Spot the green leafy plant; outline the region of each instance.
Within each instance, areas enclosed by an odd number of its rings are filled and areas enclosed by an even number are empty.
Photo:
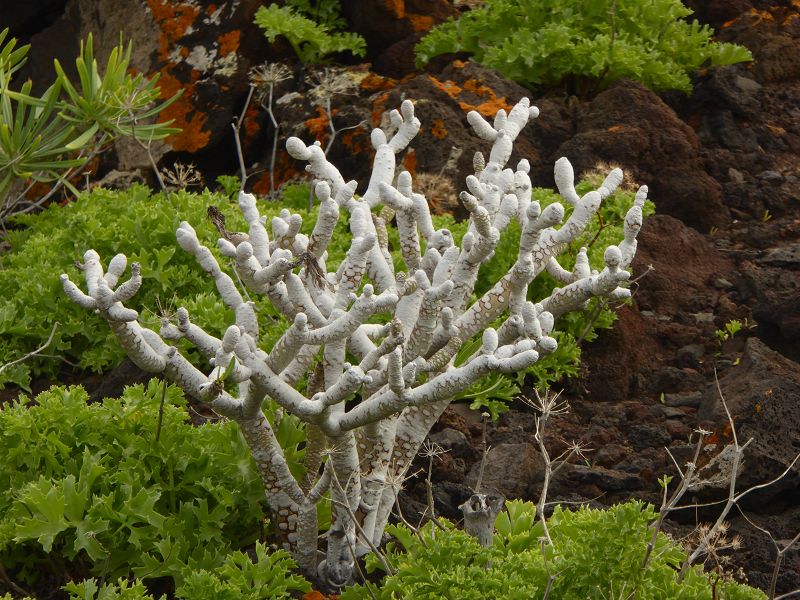
[[[339,15],[338,2],[328,0],[316,3],[318,8],[312,8],[309,1],[293,0],[282,6],[272,4],[260,7],[255,16],[255,23],[262,29],[270,44],[279,36],[284,37],[290,44],[300,60],[305,64],[318,64],[324,62],[327,56],[347,51],[356,56],[365,56],[366,46],[364,39],[356,33],[337,31],[345,24]]]
[[[187,420],[181,390],[168,386],[159,430],[159,411],[164,384],[154,380],[147,386],[128,387],[121,399],[106,399],[103,403],[87,404],[88,396],[82,388],[54,388],[37,396],[35,403],[24,398],[0,411],[0,453],[4,458],[0,467],[0,562],[15,580],[31,584],[44,577],[59,579],[65,570],[74,575],[152,578],[170,576],[179,585],[189,570],[215,569],[224,564],[228,553],[253,543],[262,532],[264,491],[252,458],[234,423],[224,422],[193,427]]]
[[[714,598],[733,600],[761,600],[767,596],[759,590],[734,582],[717,583],[715,593],[708,575],[699,567],[691,568],[681,582],[676,570],[687,553],[663,533],[658,535],[652,559],[644,570],[641,566],[651,534],[649,524],[657,517],[652,506],[634,501],[601,510],[584,507],[572,512],[557,507],[547,523],[554,545],[542,545],[543,530],[533,503],[511,500],[497,518],[493,547],[484,549],[472,538],[443,519],[444,532],[428,522],[417,534],[403,524],[387,528],[396,541],[387,544],[386,559],[395,571],[377,584],[353,586],[342,594],[342,600],[374,597],[382,599],[409,598],[432,599],[449,598],[470,599],[497,598],[524,599],[542,597],[553,574],[550,599],[616,598],[710,600]],[[371,555],[367,559],[368,572],[382,571],[382,561]]]
[[[90,242],[107,255],[124,251],[141,264],[144,282],[139,304],[134,307],[148,317],[149,324],[157,329],[161,318],[171,318],[174,311],[173,294],[210,330],[222,333],[233,317],[218,297],[210,291],[204,274],[196,268],[193,258],[176,248],[175,231],[183,218],[192,221],[207,239],[214,239],[218,234],[206,216],[208,205],[221,206],[229,214],[231,228],[243,227],[238,210],[226,210],[231,201],[224,194],[176,192],[166,195],[154,194],[144,186],[134,186],[122,192],[97,188],[64,207],[53,206],[37,214],[17,217],[15,223],[23,227],[7,232],[12,249],[0,257],[0,294],[5,300],[0,306],[0,356],[10,362],[38,348],[46,340],[55,321],[60,323],[45,356],[35,356],[0,372],[0,383],[11,382],[26,388],[32,375],[55,377],[60,366],[58,355],[83,368],[100,372],[117,364],[124,355],[106,327],[87,325],[86,316],[62,294],[56,272],[75,272],[74,265]],[[275,342],[266,331],[266,344]]]
[[[742,322],[737,319],[733,319],[727,322],[726,322],[723,329],[716,329],[715,334],[719,342],[722,343],[734,337],[743,327]]]
[[[68,178],[118,137],[131,136],[143,142],[161,139],[177,131],[166,123],[148,123],[179,96],[159,103],[158,75],[148,79],[141,74],[130,74],[129,67],[132,46],[117,45],[111,52],[102,76],[95,57],[91,34],[83,44],[75,64],[79,79],[77,84],[71,82],[59,62],[55,60],[56,80],[41,96],[32,95],[32,82],[26,81],[17,90],[12,89],[13,77],[24,63],[29,46],[16,47],[16,40],[8,38],[8,28],[0,33],[0,174],[0,224],[13,214],[28,212],[40,206],[50,195],[46,193],[36,201],[25,201],[25,194],[38,182],[59,182],[51,191],[63,184],[77,194]]]
[[[751,330],[757,326],[750,322],[746,318],[742,321],[736,319],[732,319],[724,324],[723,328],[715,330],[715,335],[719,344],[721,345],[725,342],[731,339],[738,333],[744,329]]]
[[[306,580],[292,572],[296,565],[285,551],[270,549],[257,541],[255,548],[255,563],[248,553],[238,551],[228,554],[221,565],[213,570],[201,569],[188,569],[184,581],[175,591],[175,597],[188,600],[254,600],[271,599],[278,600],[295,597],[293,593],[309,591],[311,586]],[[68,583],[64,588],[70,595],[70,600],[155,600],[140,579],[131,582],[121,578],[118,582],[99,585],[94,578],[77,583]]]
[[[291,573],[296,564],[285,550],[270,549],[257,542],[255,549],[256,559],[255,563],[248,554],[237,552],[229,554],[221,566],[213,570],[193,570],[176,591],[176,597],[187,600],[259,600],[267,598],[277,600],[295,597],[291,592],[308,592],[312,586],[302,577]]]
[[[706,65],[725,65],[752,60],[752,54],[742,46],[711,41],[712,30],[707,26],[685,20],[693,12],[677,0],[601,0],[587,3],[574,0],[488,0],[484,5],[435,28],[416,45],[417,63],[421,66],[437,55],[454,52],[468,52],[478,61],[525,85],[556,84],[570,77],[578,81],[597,81],[602,87],[621,78],[634,79],[655,90],[677,89],[687,93],[691,92],[690,72]]]
[[[121,578],[115,583],[110,582],[98,584],[97,580],[91,578],[81,582],[69,582],[63,589],[69,594],[70,600],[155,600],[140,580],[129,582],[126,578]],[[159,600],[166,600],[166,595],[162,595]]]

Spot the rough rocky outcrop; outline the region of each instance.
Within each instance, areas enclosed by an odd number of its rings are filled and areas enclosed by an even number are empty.
[[[779,476],[800,452],[800,413],[797,408],[800,395],[800,365],[772,350],[757,338],[749,338],[746,342],[740,364],[727,370],[719,379],[720,390],[735,421],[740,445],[753,438],[746,451],[744,468],[738,480],[742,489],[771,480]],[[731,442],[730,427],[726,426],[725,413],[717,390],[715,385],[705,393],[698,412],[699,418],[715,427],[715,438],[717,442],[727,443]],[[782,481],[759,492],[760,502],[778,500],[787,492],[800,486],[800,463]]]

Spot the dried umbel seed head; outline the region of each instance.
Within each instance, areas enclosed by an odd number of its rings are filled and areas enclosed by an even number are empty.
[[[286,80],[291,77],[291,71],[286,65],[279,63],[264,63],[250,69],[248,76],[251,85],[258,88],[273,86]]]
[[[264,63],[250,69],[248,76],[250,85],[254,87],[256,100],[259,104],[263,104],[268,99],[270,92],[275,86],[291,77],[292,73],[287,66],[280,63]]]
[[[414,191],[423,195],[426,199],[432,213],[437,215],[454,213],[459,207],[458,198],[455,186],[451,180],[445,176],[429,173],[417,173],[414,179]]]
[[[630,169],[623,169],[619,164],[602,161],[598,161],[592,168],[582,173],[580,180],[591,183],[595,187],[600,186],[610,171],[616,168],[622,169],[624,177],[619,187],[620,190],[631,192],[636,192],[640,187],[638,183],[632,178]]]
[[[357,86],[357,80],[349,70],[344,68],[325,68],[314,72],[311,76],[312,86],[309,92],[311,99],[314,104],[321,105],[335,97],[341,95],[351,94]]]
[[[185,189],[192,186],[202,186],[203,182],[202,174],[198,171],[195,165],[191,163],[186,165],[180,162],[176,162],[171,169],[163,168],[160,172],[165,185],[170,191]]]

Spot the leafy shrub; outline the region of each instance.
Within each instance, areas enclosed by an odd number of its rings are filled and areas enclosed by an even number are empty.
[[[63,589],[69,593],[70,600],[155,600],[140,580],[130,582],[126,579],[120,578],[117,583],[104,583],[99,585],[95,579],[90,579],[80,582],[69,582]],[[166,600],[166,596],[162,595],[159,600]]]
[[[161,139],[179,130],[169,127],[169,123],[148,124],[147,120],[156,115],[179,96],[156,105],[160,92],[157,85],[158,75],[150,79],[129,73],[128,68],[132,46],[118,46],[111,51],[105,70],[101,77],[93,51],[92,35],[81,45],[80,54],[75,62],[80,84],[73,84],[57,60],[55,64],[57,79],[40,97],[31,95],[32,82],[27,81],[18,89],[12,89],[13,74],[24,64],[29,45],[15,49],[16,39],[3,43],[9,33],[7,28],[0,32],[0,175],[0,223],[9,215],[31,208],[19,206],[25,191],[18,185],[27,180],[34,182],[50,182],[58,180],[71,187],[65,178],[69,172],[81,167],[117,137],[130,136],[146,141]]]
[[[226,554],[255,542],[262,530],[264,491],[253,460],[234,423],[225,422],[194,427],[187,421],[180,389],[167,387],[160,433],[156,439],[163,385],[154,380],[147,386],[128,387],[122,398],[87,405],[87,393],[80,387],[52,389],[37,396],[35,403],[24,398],[0,411],[0,562],[18,580],[30,583],[53,571],[68,570],[72,574],[149,578],[169,576],[180,584],[187,570],[215,569],[224,563]]]
[[[255,16],[255,22],[262,30],[271,44],[279,35],[287,40],[303,64],[318,64],[324,61],[327,55],[348,51],[355,56],[365,56],[366,46],[363,38],[356,33],[336,31],[346,24],[339,14],[339,3],[334,0],[324,0],[316,3],[316,7],[312,7],[310,0],[291,0],[283,6],[272,4],[260,7]]]
[[[660,534],[646,570],[640,569],[652,534],[647,525],[657,517],[651,506],[635,501],[600,510],[583,507],[573,512],[556,508],[547,525],[554,545],[542,549],[541,540],[544,533],[540,522],[535,521],[535,506],[529,502],[513,501],[507,503],[507,511],[498,515],[493,548],[482,548],[475,539],[446,522],[446,531],[437,530],[431,522],[422,528],[419,537],[403,525],[391,526],[386,529],[398,541],[387,544],[387,558],[397,573],[370,587],[375,597],[388,600],[402,598],[435,599],[446,598],[473,599],[493,598],[524,599],[542,597],[551,572],[555,575],[549,597],[553,600],[576,600],[627,597],[635,590],[637,599],[734,600],[761,600],[767,596],[759,590],[735,582],[717,584],[715,595],[708,575],[699,567],[691,568],[682,582],[678,581],[676,569],[687,553],[664,534]],[[371,597],[365,585],[359,585],[344,591],[341,600],[352,600]],[[367,559],[367,569],[371,572],[382,569],[379,559],[371,555]]]
[[[488,0],[483,6],[435,28],[416,45],[417,62],[421,66],[437,55],[453,52],[466,52],[485,65],[524,85],[556,84],[570,77],[595,80],[605,85],[622,78],[632,78],[655,90],[675,89],[691,93],[690,72],[706,64],[725,65],[752,60],[752,55],[746,48],[732,44],[711,42],[712,29],[684,19],[693,13],[678,0],[599,0],[591,2],[576,0]]]
[[[223,565],[212,571],[206,570],[193,570],[186,578],[183,583],[176,591],[176,597],[187,600],[261,600],[267,598],[277,600],[294,597],[290,592],[306,592],[310,590],[310,584],[300,576],[289,574],[296,565],[285,550],[269,550],[263,544],[257,544],[255,550],[257,561],[253,562],[247,554],[236,552],[227,556]]]
[[[188,571],[183,582],[175,591],[175,597],[188,600],[278,600],[294,597],[291,592],[307,592],[311,585],[300,576],[291,573],[296,565],[287,552],[280,550],[270,552],[264,545],[257,543],[255,547],[256,563],[248,554],[237,551],[226,556],[222,565],[213,570],[195,569]],[[117,584],[109,583],[99,586],[94,578],[78,583],[69,583],[64,588],[70,595],[71,600],[155,600],[140,580],[131,583],[121,578]]]
[[[244,227],[239,211],[225,209],[232,202],[223,194],[175,192],[168,196],[153,194],[147,187],[136,185],[122,192],[97,188],[64,207],[52,206],[40,214],[17,217],[16,222],[24,228],[8,231],[8,238],[13,250],[0,256],[0,355],[9,362],[39,347],[46,340],[55,320],[60,324],[44,357],[38,356],[0,372],[0,385],[10,381],[27,389],[32,374],[53,377],[58,373],[59,363],[52,355],[63,355],[81,368],[102,371],[119,363],[124,355],[112,334],[99,317],[95,321],[64,295],[58,276],[62,272],[76,274],[75,261],[81,259],[86,248],[93,247],[106,259],[120,252],[142,265],[143,286],[132,307],[147,317],[149,325],[158,328],[160,305],[173,308],[173,294],[209,332],[221,334],[233,319],[193,257],[181,251],[175,239],[175,231],[182,220],[190,221],[204,240],[216,240],[218,234],[206,216],[208,206],[215,203],[229,216],[231,228]],[[271,310],[266,302],[262,310]],[[270,214],[276,216],[277,206]]]

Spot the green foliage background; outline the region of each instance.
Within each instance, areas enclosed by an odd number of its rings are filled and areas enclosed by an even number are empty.
[[[329,55],[348,51],[355,56],[363,57],[366,53],[366,42],[359,34],[342,30],[347,24],[340,15],[340,6],[338,0],[289,0],[282,6],[272,4],[260,7],[256,13],[254,23],[261,28],[269,42],[273,43],[278,36],[285,37],[303,64],[318,64],[324,62]]]
[[[37,396],[35,402],[24,398],[0,411],[0,563],[20,581],[32,583],[49,573],[57,579],[63,570],[76,574],[110,577],[172,578],[179,586],[188,570],[218,568],[231,551],[250,545],[263,533],[264,491],[251,455],[233,421],[195,427],[188,421],[182,391],[174,386],[167,387],[160,436],[156,439],[163,385],[154,379],[146,388],[139,386],[127,388],[122,398],[91,404],[83,387],[54,388]]]
[[[397,573],[385,577],[379,584],[370,586],[372,594],[380,600],[411,598],[422,600],[456,599],[463,600],[494,598],[526,600],[543,597],[551,573],[555,576],[549,597],[554,600],[577,600],[627,597],[635,588],[637,600],[763,600],[767,596],[759,590],[741,584],[718,582],[716,593],[712,592],[713,573],[704,573],[701,567],[693,567],[682,582],[678,581],[676,569],[687,555],[683,549],[664,534],[660,533],[646,570],[641,567],[652,533],[648,526],[657,517],[652,506],[634,501],[599,510],[583,506],[574,512],[557,508],[547,522],[553,545],[542,546],[543,529],[532,503],[515,500],[506,503],[507,511],[498,515],[493,547],[483,549],[474,538],[444,520],[446,531],[437,530],[431,521],[423,527],[419,536],[403,525],[390,526],[387,530],[397,541],[387,544],[387,560]],[[367,599],[373,597],[365,584],[346,589],[340,600]],[[367,569],[371,572],[383,570],[380,561],[370,554],[367,559]]]
[[[677,0],[488,0],[485,4],[431,30],[416,47],[418,65],[423,65],[435,56],[446,53],[468,52],[479,62],[524,85],[557,84],[567,80],[598,81],[602,87],[621,78],[634,79],[655,90],[673,89],[690,93],[692,88],[689,73],[705,65],[725,65],[752,60],[752,55],[746,48],[732,44],[712,42],[710,27],[686,19],[693,12]]]

